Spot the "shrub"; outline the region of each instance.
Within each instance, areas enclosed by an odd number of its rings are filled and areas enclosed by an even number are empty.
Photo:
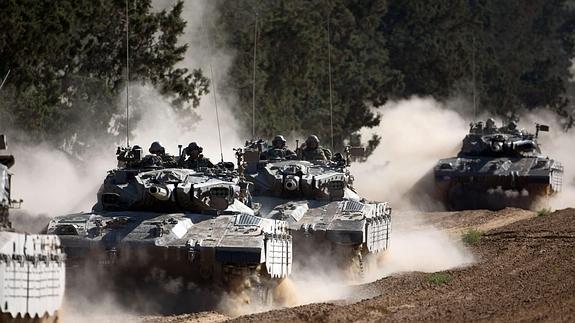
[[[543,208],[537,211],[537,215],[538,217],[547,216],[551,214],[551,209],[547,208]]]
[[[452,279],[451,275],[447,273],[440,272],[436,272],[431,274],[427,276],[427,281],[432,284],[437,285],[442,285],[450,282]]]
[[[474,245],[472,244],[477,244],[480,240],[483,233],[477,229],[471,228],[462,236],[462,240],[467,244]]]

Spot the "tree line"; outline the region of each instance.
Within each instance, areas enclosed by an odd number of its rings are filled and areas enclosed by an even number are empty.
[[[226,36],[222,43],[238,52],[228,86],[239,94],[240,100],[237,113],[250,126],[252,105],[253,52],[256,42],[256,122],[258,134],[268,137],[277,132],[316,133],[326,139],[330,137],[330,105],[329,64],[331,59],[333,128],[336,148],[355,139],[359,128],[375,126],[380,122],[376,109],[391,99],[409,98],[414,95],[431,96],[441,100],[457,95],[476,100],[479,112],[485,111],[506,118],[516,118],[520,111],[541,108],[551,109],[562,117],[567,128],[573,125],[574,110],[567,91],[572,83],[570,69],[573,56],[575,17],[572,1],[556,0],[427,0],[330,0],[314,1],[296,0],[267,2],[254,0],[236,1],[220,0],[219,26]],[[371,148],[378,143],[379,138],[369,138]]]
[[[440,100],[456,95],[476,98],[478,110],[509,118],[526,109],[543,108],[552,110],[562,117],[567,128],[573,125],[575,112],[570,98],[574,90],[570,69],[573,56],[575,18],[573,1],[565,0],[343,0],[288,0],[272,1],[250,0],[216,0],[217,15],[210,18],[210,33],[216,45],[236,54],[224,88],[237,94],[239,101],[233,112],[243,124],[246,138],[251,136],[252,115],[255,103],[255,135],[268,138],[277,133],[316,133],[329,146],[332,129],[335,149],[349,142],[357,143],[359,129],[379,125],[378,108],[391,99],[407,98],[414,95],[432,96]],[[0,126],[17,126],[35,140],[50,141],[58,145],[86,140],[87,134],[100,133],[113,137],[125,131],[125,120],[117,114],[120,94],[126,83],[125,59],[125,0],[8,1],[0,4],[0,64],[0,73],[3,77],[10,69],[10,79],[0,93]],[[130,36],[130,81],[152,84],[173,101],[173,108],[184,112],[192,110],[208,92],[210,80],[196,67],[177,67],[189,49],[182,37],[187,22],[182,18],[183,1],[177,1],[169,10],[155,11],[151,0],[138,0],[129,12]],[[363,138],[370,150],[378,144],[379,137]]]
[[[171,98],[175,109],[190,109],[198,105],[201,96],[208,92],[209,81],[199,69],[176,67],[188,49],[188,45],[179,43],[179,39],[183,34],[186,23],[181,16],[184,2],[176,2],[172,9],[154,12],[151,0],[131,1],[126,15],[126,2],[122,0],[72,0],[50,1],[20,0],[0,2],[0,75],[4,76],[10,71],[9,79],[0,93],[0,125],[4,128],[18,129],[32,140],[52,142],[58,146],[68,145],[72,149],[91,144],[89,140],[96,134],[101,138],[118,136],[125,133],[126,120],[118,111],[119,97],[127,82],[126,67],[126,16],[128,16],[130,29],[129,38],[129,81],[152,84],[164,95]]]

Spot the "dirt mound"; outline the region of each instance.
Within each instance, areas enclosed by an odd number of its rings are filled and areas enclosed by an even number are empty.
[[[508,209],[500,212],[473,211],[453,213],[439,213],[430,215],[430,220],[454,233],[463,231],[469,226],[488,229],[479,240],[470,246],[476,256],[480,259],[478,263],[470,267],[430,274],[420,273],[411,273],[385,278],[358,288],[358,292],[367,289],[380,292],[378,296],[351,304],[320,303],[239,317],[233,321],[290,321],[309,322],[386,321],[455,321],[486,320],[509,321],[530,320],[575,321],[575,268],[572,264],[575,259],[575,209],[568,209],[555,212],[549,215],[537,216],[532,212]]]

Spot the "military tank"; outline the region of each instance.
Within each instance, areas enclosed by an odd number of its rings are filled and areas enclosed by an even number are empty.
[[[353,177],[348,170],[351,154],[350,147],[346,149],[346,157],[337,153],[331,161],[304,161],[296,157],[290,160],[283,158],[263,160],[259,158],[271,155],[266,153],[267,145],[262,140],[249,142],[242,149],[238,149],[240,170],[245,179],[253,185],[251,189],[254,203],[258,204],[258,213],[266,218],[287,221],[293,235],[295,260],[301,270],[306,267],[314,269],[332,267],[338,272],[345,272],[349,278],[356,279],[361,277],[366,269],[364,265],[364,256],[381,252],[389,248],[391,225],[391,206],[386,202],[370,202],[360,197],[353,188]]]
[[[54,322],[58,320],[58,312],[62,303],[65,285],[65,255],[62,250],[59,238],[54,235],[48,235],[21,233],[15,232],[9,220],[9,209],[20,205],[22,201],[13,200],[11,194],[11,174],[9,170],[15,163],[14,157],[10,155],[0,155],[0,192],[1,196],[0,209],[0,322]],[[6,143],[4,135],[0,135],[0,149],[6,149]]]
[[[183,168],[166,168],[157,162],[145,162],[154,159],[129,149],[122,149],[118,151],[120,167],[109,172],[98,193],[97,203],[91,212],[55,217],[49,224],[47,232],[60,236],[71,266],[81,268],[87,263],[104,268],[104,273],[113,273],[122,280],[133,277],[140,281],[154,270],[160,270],[170,277],[177,278],[203,286],[217,286],[227,290],[233,290],[246,279],[264,290],[268,290],[290,273],[292,265],[292,242],[287,221],[259,218],[251,208],[246,184],[240,181],[235,172],[224,167],[206,168],[194,170]]]
[[[537,124],[535,134],[517,128],[517,124],[512,121],[507,126],[496,127],[493,119],[488,119],[484,127],[483,122],[471,123],[469,132],[465,137],[460,151],[456,157],[441,159],[434,168],[434,176],[439,198],[443,200],[448,208],[455,210],[484,208],[496,210],[511,206],[514,207],[529,208],[537,197],[554,194],[561,191],[563,172],[563,168],[560,163],[542,154],[538,140],[539,133],[549,131],[549,126]]]

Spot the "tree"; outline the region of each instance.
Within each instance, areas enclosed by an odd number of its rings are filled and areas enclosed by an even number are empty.
[[[501,1],[491,0],[439,0],[435,1],[398,0],[391,1],[387,13],[383,18],[382,30],[387,35],[391,64],[403,73],[405,86],[397,95],[404,97],[415,95],[430,95],[443,100],[457,91],[462,91],[464,95],[470,96],[474,86],[479,98],[479,110],[513,118],[519,110],[540,107],[549,107],[567,117],[565,93],[565,85],[570,77],[569,68],[573,54],[574,11],[562,0],[539,0],[527,2],[518,0]]]
[[[372,127],[379,123],[378,115],[370,108],[382,105],[401,83],[399,74],[389,66],[385,37],[379,30],[380,20],[386,9],[386,2],[381,0],[365,1],[316,1],[293,0],[274,2],[242,1],[220,1],[220,22],[224,34],[229,35],[219,44],[236,50],[237,55],[227,87],[239,94],[240,101],[236,112],[244,122],[247,136],[251,134],[254,36],[256,14],[258,21],[257,36],[255,136],[269,138],[278,133],[318,134],[325,145],[329,147],[331,134],[330,119],[329,55],[331,51],[333,119],[334,145],[337,149],[363,126]],[[330,41],[328,50],[328,23]]]
[[[87,138],[89,134],[105,134],[117,110],[116,104],[118,96],[126,84],[125,68],[126,50],[126,23],[125,2],[120,0],[98,1],[85,0],[41,1],[26,0],[22,1],[4,1],[0,3],[0,10],[8,14],[0,16],[0,28],[3,32],[0,36],[0,74],[4,75],[8,70],[12,71],[6,87],[1,93],[0,113],[2,126],[12,125],[39,140],[46,140],[61,144],[71,138]],[[149,82],[159,89],[162,94],[171,97],[177,109],[186,109],[198,105],[200,96],[207,93],[209,83],[200,70],[189,71],[185,68],[175,68],[176,63],[183,59],[187,46],[178,44],[178,37],[182,35],[186,23],[181,17],[183,2],[179,1],[168,11],[152,12],[151,0],[138,0],[129,12],[130,34],[130,82]]]

